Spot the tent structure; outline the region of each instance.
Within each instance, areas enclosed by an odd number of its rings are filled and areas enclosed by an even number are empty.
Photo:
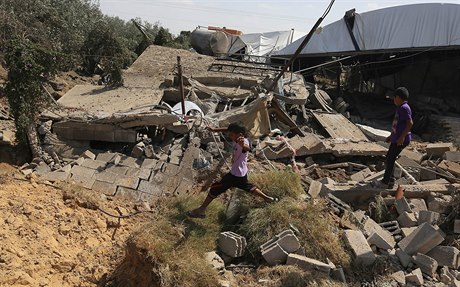
[[[360,14],[351,10],[340,20],[325,26],[317,31],[301,53],[301,57],[313,57],[347,55],[351,55],[380,52],[437,49],[460,49],[460,4],[452,4],[432,3],[434,4],[418,4],[398,6],[376,10]],[[292,56],[304,38],[301,38],[274,54],[278,56]]]
[[[255,33],[232,36],[231,43],[228,53],[229,56],[241,54],[247,56],[268,56],[284,48],[293,42],[301,37],[301,35],[293,30],[287,31],[280,31],[261,33]]]

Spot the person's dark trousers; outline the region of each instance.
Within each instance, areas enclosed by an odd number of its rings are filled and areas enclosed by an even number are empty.
[[[401,146],[399,146],[395,143],[391,143],[388,151],[386,156],[385,169],[384,177],[382,181],[385,184],[389,184],[393,177],[395,162],[397,158],[402,151],[407,145],[408,144],[405,144]]]

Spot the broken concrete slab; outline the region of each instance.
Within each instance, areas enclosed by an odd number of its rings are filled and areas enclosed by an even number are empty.
[[[117,186],[115,184],[96,180],[92,186],[92,188],[91,189],[95,191],[100,192],[106,195],[111,196],[115,195],[117,190]]]
[[[355,257],[355,262],[367,266],[371,265],[376,261],[376,257],[368,243],[366,239],[361,231],[349,230],[345,230],[344,234],[345,240],[350,248],[351,248]]]
[[[439,164],[438,163],[438,167],[444,170],[449,172],[455,176],[460,177],[460,163],[444,160]]]
[[[81,154],[81,158],[82,157],[85,159],[89,159],[94,160],[96,157],[96,155],[92,152],[88,150],[86,151],[85,152]]]
[[[435,260],[436,260],[439,266],[445,266],[453,269],[457,269],[458,261],[460,253],[460,251],[456,248],[452,246],[435,246],[431,251],[426,254]]]
[[[56,182],[62,182],[66,181],[69,177],[70,176],[70,172],[53,171],[54,172],[50,172],[43,174],[40,178],[43,180],[48,181],[53,183]]]
[[[451,143],[435,143],[433,144],[428,144],[426,148],[427,155],[430,157],[441,157],[443,156],[445,152],[453,151],[453,144]]]
[[[411,207],[410,207],[409,203],[405,197],[403,197],[401,198],[396,200],[394,204],[395,204],[396,209],[399,215],[400,215],[405,212],[411,213],[412,211]]]
[[[351,180],[358,182],[362,181],[366,178],[372,175],[374,173],[368,168],[366,168],[362,170],[356,173],[355,173],[350,176]]]
[[[404,156],[418,163],[421,163],[424,157],[424,154],[421,153],[416,151],[410,150],[406,148],[401,152],[401,156]]]
[[[384,130],[374,128],[369,126],[358,124],[356,124],[367,137],[374,141],[379,142],[385,142],[387,137],[389,137],[391,133],[391,132]]]
[[[329,274],[332,268],[332,266],[330,265],[317,260],[306,257],[301,255],[293,254],[289,254],[287,260],[286,265],[289,265],[296,266],[306,271],[318,271],[323,272]]]
[[[413,263],[420,268],[421,271],[426,274],[433,278],[435,277],[438,266],[438,262],[434,259],[424,254],[418,253],[412,257]]]
[[[417,221],[416,217],[414,213],[409,213],[405,211],[406,212],[401,213],[401,214],[397,219],[398,222],[401,227],[403,227],[407,228],[417,226]]]
[[[401,265],[405,268],[407,268],[412,261],[412,257],[409,255],[405,253],[405,252],[398,248],[395,252],[396,256],[399,258]]]
[[[415,284],[417,286],[421,286],[424,284],[424,280],[422,272],[420,268],[418,268],[411,273],[407,275],[406,276],[406,282],[409,283]]]
[[[326,131],[332,138],[339,139],[349,139],[356,142],[364,141],[364,142],[368,141],[367,137],[364,134],[358,127],[349,121],[346,117],[341,114],[337,113],[336,114],[324,112],[316,111],[312,111],[312,113],[315,118],[323,127]]]
[[[402,251],[411,256],[417,253],[425,254],[432,250],[435,247],[441,244],[444,240],[445,236],[443,232],[437,226],[433,226],[427,223],[423,223],[422,225],[418,226],[416,230],[412,232],[409,236],[401,240],[398,244]]]
[[[395,244],[394,240],[394,238],[392,242],[389,242],[382,237],[382,236],[375,232],[370,235],[367,240],[368,244],[372,246],[373,245],[381,249],[388,250],[393,248]]]
[[[436,222],[438,222],[440,218],[440,214],[436,212],[430,211],[420,211],[418,217],[418,225],[420,225],[425,222],[433,225],[438,223]]]
[[[284,264],[287,260],[289,254],[278,244],[274,243],[267,248],[262,251],[262,255],[267,262],[270,266],[276,266],[274,265]]]
[[[460,151],[447,151],[446,153],[445,151],[444,158],[445,160],[453,162],[460,163]]]
[[[311,181],[308,191],[308,194],[313,198],[315,198],[319,196],[323,188],[323,184],[321,182],[313,180],[314,181]]]
[[[233,258],[235,258],[243,256],[246,246],[246,238],[235,233],[227,231],[228,232],[224,232],[220,233],[218,241],[218,245],[221,251],[225,253],[227,255]]]

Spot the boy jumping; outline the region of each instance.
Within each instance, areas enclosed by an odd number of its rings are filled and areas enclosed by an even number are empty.
[[[384,178],[376,184],[377,187],[392,188],[394,181],[393,175],[395,162],[397,158],[404,148],[409,145],[410,141],[413,139],[410,131],[413,125],[411,108],[408,104],[409,94],[408,90],[404,87],[400,87],[395,90],[393,99],[394,103],[397,107],[396,113],[393,121],[391,134],[386,140],[390,145],[386,157]]]
[[[230,188],[235,187],[244,190],[262,198],[268,203],[277,201],[277,199],[269,196],[264,193],[254,185],[248,182],[247,175],[248,171],[247,162],[250,148],[248,139],[244,137],[246,133],[246,129],[241,124],[233,123],[226,128],[214,128],[208,127],[209,130],[213,132],[222,132],[227,131],[233,142],[233,147],[232,166],[230,172],[223,176],[220,181],[212,184],[208,194],[201,206],[187,213],[191,218],[205,218],[205,213],[206,209],[211,202],[221,194],[225,192]]]

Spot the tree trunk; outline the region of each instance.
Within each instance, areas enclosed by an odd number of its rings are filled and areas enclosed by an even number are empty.
[[[28,125],[27,134],[29,145],[29,147],[32,153],[33,158],[39,158],[41,155],[41,146],[40,148],[37,132],[35,126],[35,122]]]

